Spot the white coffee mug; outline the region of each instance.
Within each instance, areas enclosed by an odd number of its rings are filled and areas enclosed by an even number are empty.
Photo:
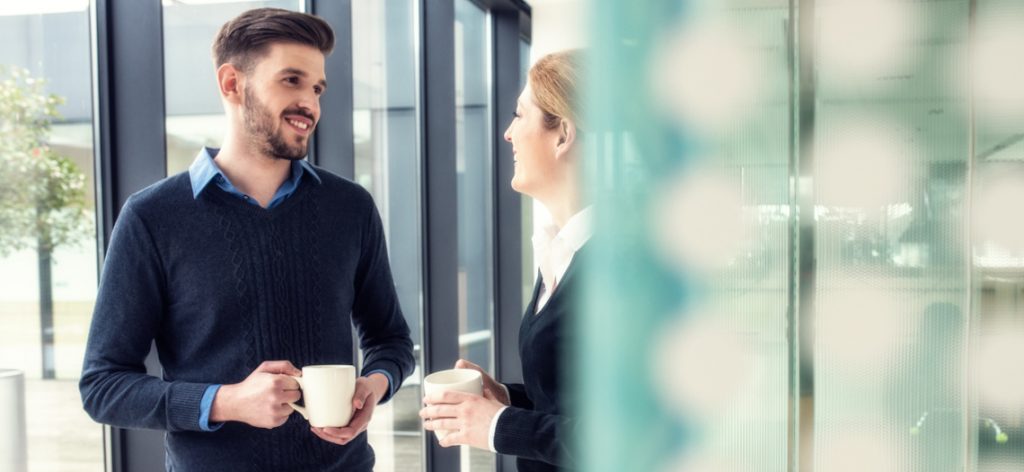
[[[424,378],[423,383],[424,395],[430,395],[437,392],[452,391],[457,391],[479,395],[483,395],[483,386],[482,377],[479,371],[472,369],[450,369],[433,373]],[[434,430],[438,440],[442,439],[451,432],[448,430]]]
[[[292,376],[299,384],[305,406],[300,406],[290,402],[290,406],[303,416],[313,427],[342,427],[348,425],[353,414],[352,402],[356,383],[355,367],[350,365],[316,365],[303,367],[301,377]]]

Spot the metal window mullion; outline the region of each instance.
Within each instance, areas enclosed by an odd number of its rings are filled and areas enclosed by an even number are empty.
[[[975,297],[975,290],[981,290],[981,279],[975,276],[973,257],[974,242],[971,221],[974,197],[974,181],[979,161],[976,146],[976,111],[973,87],[973,79],[969,73],[968,118],[968,154],[966,170],[964,214],[962,220],[965,233],[964,244],[964,262],[967,282],[964,304],[968,311],[964,333],[965,339],[961,354],[964,366],[972,366],[972,351],[977,345],[977,332],[981,314],[979,310],[980,297]],[[964,379],[963,411],[961,429],[965,442],[963,446],[963,470],[968,472],[977,470],[977,453],[979,437],[979,428],[972,426],[977,424],[978,418],[976,389],[973,384],[969,373],[965,373]],[[967,65],[972,63],[977,42],[977,24],[978,0],[968,0],[968,34]]]
[[[341,176],[354,180],[355,173],[353,112],[354,102],[352,47],[352,0],[307,0],[306,10],[322,18],[331,25],[335,33],[335,47],[333,53],[327,57],[325,67],[330,91],[321,97],[321,116],[317,126],[317,131],[310,150],[310,158],[313,163]]]
[[[518,351],[518,332],[523,313],[521,280],[522,276],[522,255],[521,234],[523,225],[521,196],[512,190],[509,183],[515,173],[511,146],[504,141],[502,129],[513,114],[520,88],[519,11],[497,11],[491,10],[492,51],[492,123],[494,123],[493,142],[494,155],[493,178],[495,218],[494,225],[495,308],[494,333],[495,371],[499,380],[505,382],[522,382],[522,371]],[[514,471],[515,465],[513,456],[499,455],[497,459],[497,472]]]
[[[163,53],[162,3],[158,1],[118,0],[95,0],[90,4],[93,41],[94,127],[94,144],[97,155],[96,171],[97,191],[97,236],[101,254],[105,252],[119,211],[131,194],[166,176],[165,99]],[[129,430],[107,426],[104,433],[106,462],[113,472],[144,470],[161,470],[164,466],[163,433],[154,431]],[[152,350],[146,364],[150,374],[159,374],[159,366]]]
[[[424,372],[430,372],[450,368],[458,357],[458,282],[457,197],[455,109],[455,12],[453,0],[419,0],[420,43],[418,51],[420,78],[419,84],[421,159],[423,183],[422,187],[424,280],[424,343],[423,356]],[[446,472],[459,470],[459,448],[441,448],[432,434],[424,434],[426,471],[431,472]]]
[[[815,398],[814,365],[814,325],[816,288],[814,168],[814,145],[816,88],[814,66],[815,0],[791,0],[790,9],[796,43],[789,46],[799,52],[795,56],[797,80],[796,134],[791,145],[791,196],[797,209],[791,222],[791,258],[790,277],[790,364],[799,366],[791,372],[790,419],[790,442],[789,467],[791,471],[812,472],[814,468]]]

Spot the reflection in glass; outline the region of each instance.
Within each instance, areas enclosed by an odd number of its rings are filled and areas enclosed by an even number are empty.
[[[163,14],[166,109],[167,176],[187,170],[202,146],[219,147],[226,132],[226,122],[216,83],[215,69],[211,57],[211,46],[215,35],[223,24],[246,10],[263,7],[271,7],[301,11],[305,2],[299,0],[274,0],[252,1],[223,0],[198,3],[164,2]]]
[[[0,379],[0,390],[10,393],[14,377],[6,375],[12,369],[24,376],[24,412],[11,412],[12,403],[0,404],[4,415],[25,414],[27,422],[27,448],[0,458],[0,464],[25,465],[21,455],[26,453],[29,470],[103,470],[102,427],[96,424],[82,411],[77,387],[97,284],[93,138],[88,1],[55,3],[22,2],[0,5],[0,218],[0,369],[7,371]],[[17,428],[17,423],[4,422],[0,428]]]
[[[493,164],[489,73],[487,13],[468,0],[456,0],[455,5],[455,45],[456,167],[457,171],[459,272],[458,277],[459,311],[459,355],[494,373],[492,353],[493,287],[494,260],[492,226],[493,218]],[[493,470],[495,462],[493,454],[477,449],[463,448],[462,470]]]
[[[359,0],[352,3],[352,59],[353,71],[355,180],[371,192],[381,214],[386,233],[392,270],[401,306],[410,327],[418,367],[389,403],[377,407],[368,432],[370,442],[377,455],[375,470],[383,472],[420,471],[424,461],[422,454],[423,434],[418,412],[421,406],[422,348],[422,296],[420,170],[418,141],[417,76],[415,42],[417,12],[413,0]]]

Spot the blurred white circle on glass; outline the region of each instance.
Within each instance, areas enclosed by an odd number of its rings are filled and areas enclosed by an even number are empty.
[[[816,309],[815,332],[815,352],[817,357],[824,359],[831,365],[856,370],[870,369],[882,373],[889,365],[894,365],[891,358],[900,338],[900,316],[893,294],[881,289],[839,286],[822,291],[819,295]]]
[[[652,353],[655,388],[665,404],[682,416],[702,421],[710,421],[739,397],[752,382],[754,371],[754,358],[750,341],[734,327],[722,321],[723,317],[709,314],[698,315],[694,314],[671,321],[658,335]]]
[[[719,135],[728,131],[743,118],[751,113],[763,87],[762,79],[765,75],[765,63],[756,51],[756,43],[742,30],[723,20],[693,20],[664,37],[653,53],[650,72],[654,97],[654,103],[684,126],[708,135]]]
[[[879,120],[850,120],[830,125],[819,134],[816,143],[817,149],[815,165],[815,199],[818,204],[831,207],[853,207],[880,211],[884,205],[900,203],[900,196],[906,192],[909,185],[908,164],[913,161],[910,137],[897,127]]]
[[[817,446],[818,452],[815,470],[834,472],[896,472],[902,470],[898,465],[895,452],[900,444],[893,444],[892,435],[879,430],[865,431],[849,431],[833,433],[828,441],[820,441]],[[884,420],[876,420],[880,423]]]
[[[1015,216],[1024,208],[1024,177],[1019,173],[1007,173],[1006,175],[990,178],[977,190],[978,196],[974,208],[973,228],[976,246],[987,246],[1018,256],[1024,251],[1024,219]]]
[[[818,4],[818,40],[817,49],[818,69],[836,80],[844,81],[861,85],[898,72],[898,68],[907,63],[913,48],[911,42],[916,23],[912,5],[904,0],[835,0]]]
[[[736,259],[748,242],[752,226],[744,213],[740,180],[714,170],[702,169],[682,170],[671,177],[653,194],[651,219],[656,250],[667,257],[683,270],[710,271],[726,267]]]
[[[1015,329],[1004,333],[982,336],[979,342],[978,354],[975,360],[979,395],[979,399],[984,406],[1013,411],[1017,411],[1024,406],[1024,333]]]
[[[1018,14],[1004,17],[989,17],[979,21],[975,46],[972,52],[972,80],[976,111],[980,117],[995,120],[994,125],[1018,125],[1024,117],[1024,62],[1021,58],[1024,53],[1024,15]]]

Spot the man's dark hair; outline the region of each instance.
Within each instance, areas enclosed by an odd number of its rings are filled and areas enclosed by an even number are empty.
[[[274,8],[261,8],[247,11],[224,24],[214,39],[212,50],[214,63],[217,68],[226,63],[231,63],[244,72],[250,71],[256,60],[266,53],[269,46],[276,43],[293,43],[315,47],[327,56],[333,49],[335,41],[333,29],[323,19],[309,14]]]

